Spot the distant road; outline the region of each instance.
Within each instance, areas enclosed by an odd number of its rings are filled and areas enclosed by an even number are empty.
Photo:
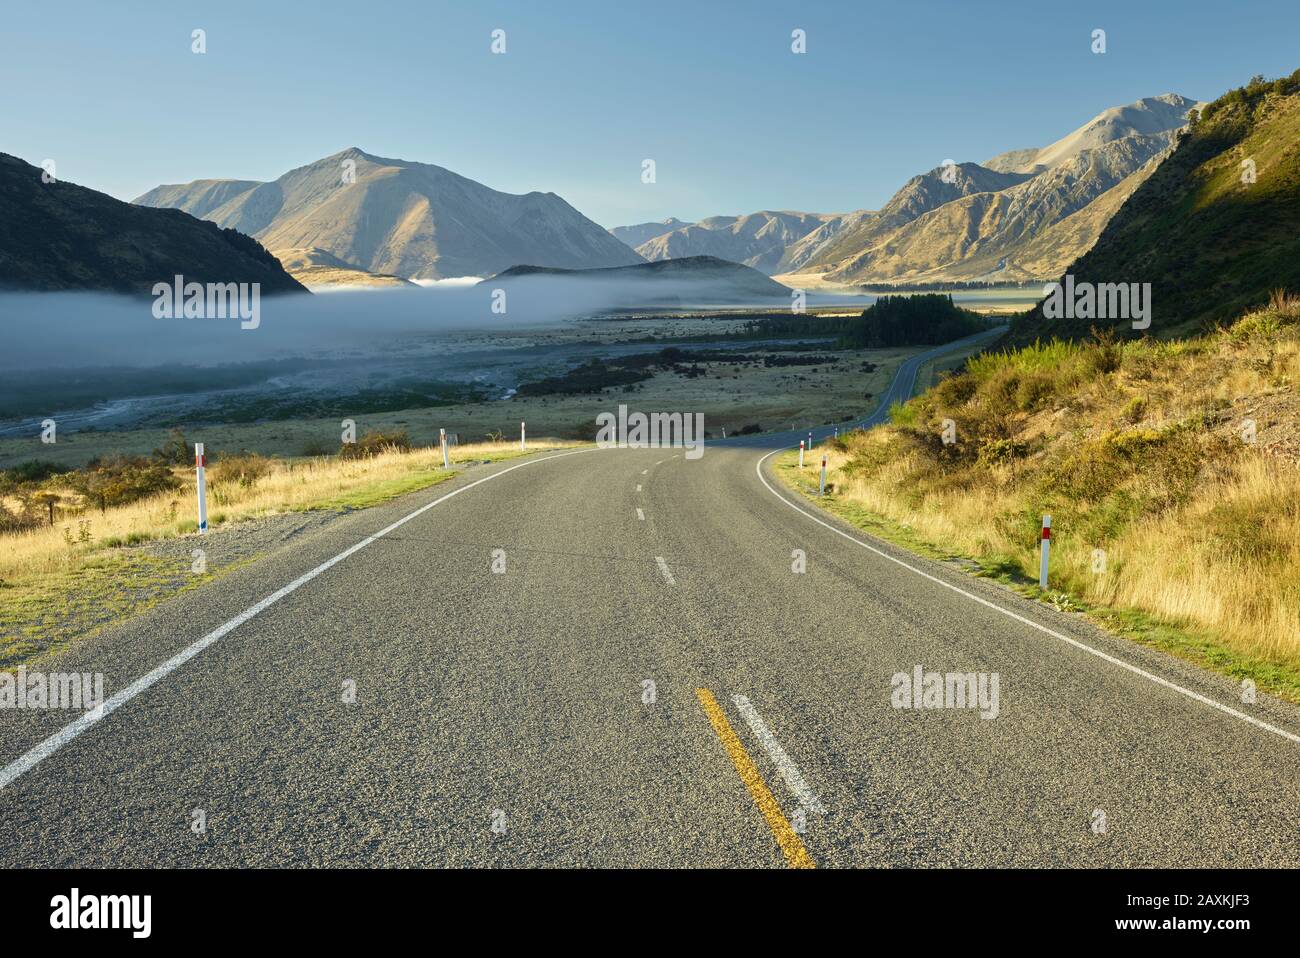
[[[0,865],[213,866],[1107,866],[1300,865],[1300,709],[1267,699],[1243,706],[1234,682],[1099,632],[1078,619],[862,535],[793,499],[767,474],[768,451],[714,443],[694,462],[677,450],[580,450],[475,468],[440,486],[341,518],[208,585],[177,596],[77,646],[57,667],[104,673],[111,699],[102,716],[0,709]],[[972,708],[895,709],[894,675],[925,671],[999,676],[997,718]],[[923,353],[881,402],[905,396]]]
[[[893,379],[872,413],[863,419],[853,419],[834,424],[817,426],[810,429],[795,429],[710,441],[709,446],[722,445],[743,447],[784,448],[795,446],[812,431],[814,443],[834,434],[838,430],[867,427],[880,424],[888,420],[890,407],[896,402],[904,402],[913,395],[919,370],[927,362],[983,342],[993,341],[1006,331],[1007,326],[999,326],[966,338],[938,346],[908,358],[901,364]]]

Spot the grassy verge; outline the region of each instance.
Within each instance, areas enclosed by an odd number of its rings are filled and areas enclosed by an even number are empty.
[[[895,411],[892,424],[869,433],[852,433],[828,444],[831,493],[818,504],[866,531],[933,558],[962,560],[971,570],[1068,611],[1079,612],[1119,635],[1158,648],[1291,701],[1300,700],[1300,405],[1292,387],[1300,373],[1300,302],[1284,299],[1213,334],[1177,343],[1054,343],[978,358],[935,388]],[[1053,515],[1052,589],[1044,595],[1036,588],[1039,520],[1043,514]],[[791,487],[816,499],[816,471],[810,466],[800,475],[794,455],[778,457],[775,473]]]

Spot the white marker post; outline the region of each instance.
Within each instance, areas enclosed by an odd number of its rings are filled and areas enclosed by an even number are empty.
[[[1041,590],[1046,590],[1048,585],[1048,576],[1051,535],[1051,515],[1044,515],[1042,520],[1040,570],[1039,586]]]
[[[525,422],[521,420],[521,432],[520,447],[521,451],[526,450],[526,437]]]
[[[198,531],[201,535],[206,533],[208,525],[207,516],[205,466],[204,443],[195,443],[196,476],[198,511]]]
[[[804,459],[805,445],[804,440],[801,439],[799,445],[799,467],[802,471],[804,467]]]
[[[440,429],[440,440],[444,463],[444,469],[449,469],[449,460],[447,439],[445,429]]]
[[[826,483],[827,467],[827,455],[824,451],[822,459],[821,468],[820,488],[819,496],[824,496]]]

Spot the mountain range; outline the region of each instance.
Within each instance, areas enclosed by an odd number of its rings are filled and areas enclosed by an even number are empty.
[[[233,229],[225,229],[175,210],[156,210],[135,206],[88,188],[43,176],[44,170],[0,152],[0,288],[49,291],[72,290],[103,290],[135,294],[149,294],[155,284],[182,275],[187,283],[260,283],[262,293],[305,291],[257,241]]]
[[[316,249],[364,271],[412,280],[491,275],[516,264],[577,268],[640,264],[644,259],[555,194],[535,192],[519,195],[500,192],[435,165],[379,157],[351,148],[288,172],[272,182],[240,180],[203,180],[154,188],[133,201],[141,206],[175,208],[252,236],[273,250]]]
[[[1048,146],[1006,152],[982,163],[947,164],[911,178],[881,209],[834,214],[765,211],[740,217],[714,217],[691,224],[675,221],[616,228],[612,231],[648,260],[705,254],[731,259],[773,274],[818,274],[822,280],[843,284],[975,281],[1022,282],[1054,277],[1095,242],[1106,222],[1165,156],[1194,101],[1175,94],[1165,94],[1107,110]]]

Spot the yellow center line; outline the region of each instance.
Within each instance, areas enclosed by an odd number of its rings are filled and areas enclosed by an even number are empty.
[[[801,840],[784,815],[779,805],[729,723],[724,712],[709,689],[699,688],[695,693],[737,771],[766,820],[790,866],[794,868],[816,868],[815,864]]]

